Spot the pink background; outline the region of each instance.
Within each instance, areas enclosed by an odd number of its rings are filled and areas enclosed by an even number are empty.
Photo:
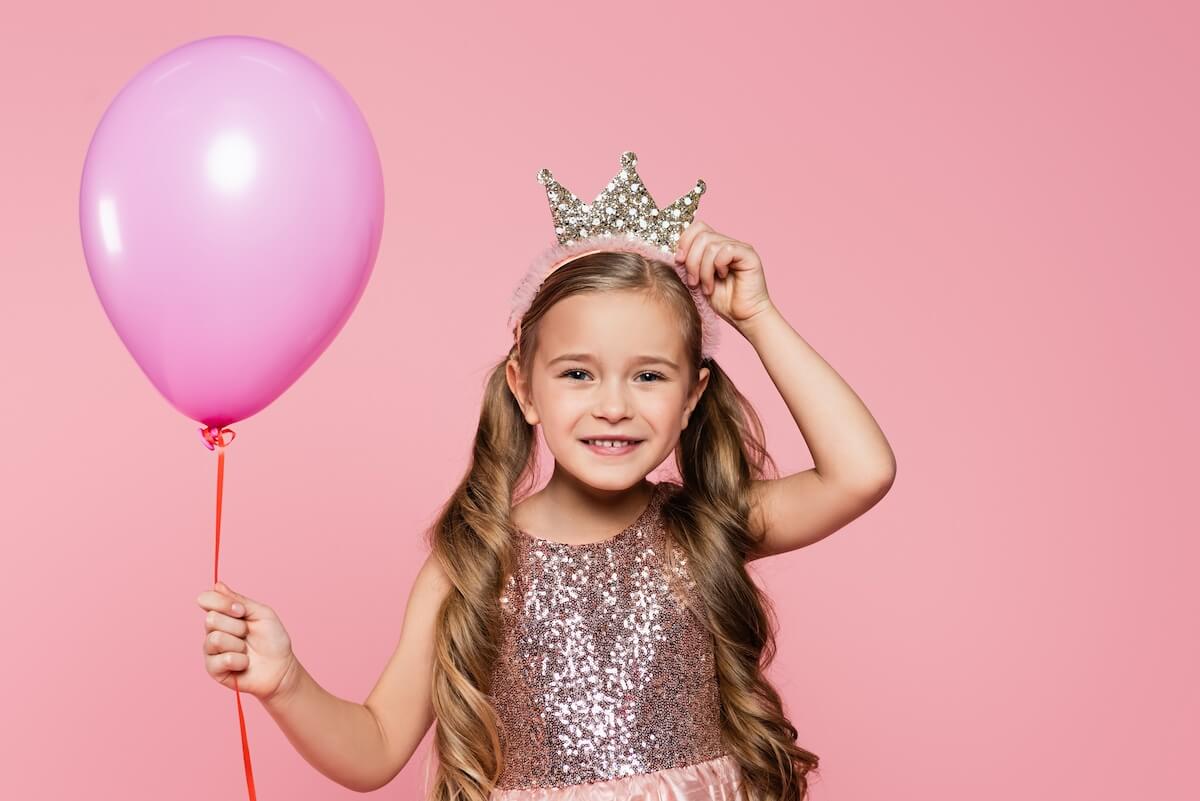
[[[244,799],[234,696],[203,672],[203,613],[193,602],[212,577],[215,456],[146,381],[110,326],[87,278],[75,215],[82,162],[92,130],[115,93],[142,65],[183,42],[224,32],[266,36],[308,53],[348,88],[372,125],[386,172],[387,220],[375,273],[355,314],[320,360],[269,408],[239,425],[228,456],[221,578],[279,611],[307,668],[332,692],[361,702],[395,645],[409,585],[424,554],[421,532],[465,468],[485,370],[505,352],[507,295],[552,229],[536,170],[546,166],[577,193],[597,193],[627,148],[661,204],[706,179],[701,219],[759,248],[776,305],[870,406],[896,451],[900,474],[889,496],[867,515],[816,546],[758,563],[782,624],[773,675],[803,744],[823,759],[814,799],[1197,799],[1197,524],[1180,502],[1194,483],[1198,172],[1196,13],[1180,4],[1067,2],[760,4],[606,3],[595,16],[573,4],[354,4],[335,16],[329,3],[114,3],[9,8],[0,34],[3,272],[0,312],[3,382],[4,628],[0,798]],[[353,798],[302,761],[254,698],[245,697],[255,775],[262,800]],[[803,440],[749,345],[728,328],[720,358],[764,416],[771,450],[788,473],[812,465]],[[381,797],[417,798],[431,737]]]

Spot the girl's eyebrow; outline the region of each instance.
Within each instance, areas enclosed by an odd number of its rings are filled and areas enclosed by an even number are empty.
[[[668,366],[674,369],[678,369],[678,365],[673,361],[662,356],[654,355],[642,355],[632,358],[633,363],[641,364],[648,363],[660,363]],[[583,353],[573,353],[560,355],[550,360],[547,365],[552,365],[561,361],[571,361],[596,362],[595,358],[591,354]]]

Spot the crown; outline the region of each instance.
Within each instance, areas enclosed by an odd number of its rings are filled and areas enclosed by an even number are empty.
[[[692,222],[698,207],[699,197],[706,189],[705,181],[698,180],[693,188],[664,209],[658,207],[636,171],[637,158],[635,152],[627,151],[620,155],[621,169],[590,204],[586,204],[556,181],[549,169],[541,169],[537,175],[538,181],[545,186],[559,244],[564,245],[592,236],[625,234],[645,241],[668,253],[673,252],[682,230]]]
[[[553,218],[557,242],[536,257],[513,292],[509,320],[515,341],[519,344],[522,320],[542,284],[550,273],[582,256],[599,251],[621,251],[634,253],[671,264],[686,287],[687,265],[676,263],[672,255],[682,231],[692,222],[697,211],[699,196],[706,191],[705,181],[698,179],[693,189],[665,208],[659,209],[636,171],[637,158],[635,152],[627,151],[620,155],[621,169],[590,204],[586,204],[556,181],[548,169],[539,170],[537,178],[545,187]],[[698,284],[690,290],[701,319],[703,358],[710,358],[714,354],[720,340],[718,317]]]

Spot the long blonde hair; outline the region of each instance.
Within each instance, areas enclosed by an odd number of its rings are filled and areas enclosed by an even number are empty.
[[[765,447],[762,425],[755,411],[714,359],[701,360],[701,321],[690,291],[670,264],[630,253],[605,251],[581,257],[547,277],[522,320],[520,340],[493,368],[487,378],[470,466],[429,532],[429,543],[453,587],[438,612],[432,697],[436,720],[437,772],[430,801],[486,801],[504,767],[496,714],[490,702],[491,666],[499,659],[502,633],[498,599],[516,560],[511,512],[515,499],[530,492],[537,473],[535,428],[528,424],[506,381],[506,363],[515,353],[534,354],[540,318],[557,302],[578,293],[633,290],[647,293],[677,310],[694,388],[700,366],[710,369],[708,383],[676,446],[676,465],[684,487],[665,501],[662,512],[669,531],[684,553],[707,612],[720,690],[722,735],[726,749],[740,765],[746,791],[761,801],[801,801],[807,797],[808,773],[817,769],[818,756],[796,745],[797,730],[784,715],[779,695],[763,675],[775,655],[776,617],[771,603],[746,572],[745,559],[754,542],[748,527],[751,481],[778,473]],[[519,368],[527,378],[531,358],[525,357]]]

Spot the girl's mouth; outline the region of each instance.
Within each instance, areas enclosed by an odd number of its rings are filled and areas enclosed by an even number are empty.
[[[596,440],[581,440],[591,451],[600,455],[611,456],[622,455],[633,451],[643,440],[608,440],[598,439]]]

